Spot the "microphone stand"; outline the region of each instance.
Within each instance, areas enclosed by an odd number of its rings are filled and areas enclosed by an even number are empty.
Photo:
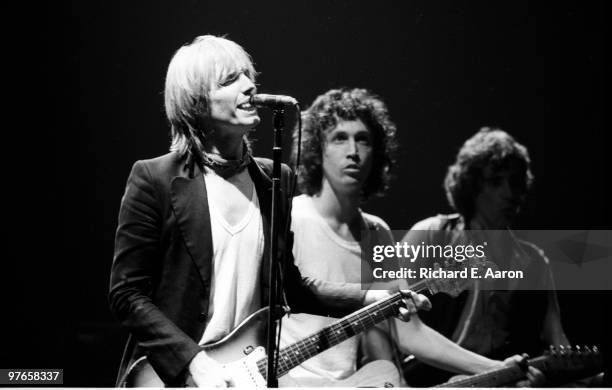
[[[279,289],[278,282],[278,267],[280,267],[280,260],[278,252],[279,227],[279,223],[281,192],[281,169],[282,147],[282,132],[284,125],[284,110],[279,106],[273,108],[274,141],[273,150],[272,193],[271,218],[269,283],[270,292],[269,299],[267,338],[267,388],[278,388],[276,360],[277,351],[276,338],[276,309]]]

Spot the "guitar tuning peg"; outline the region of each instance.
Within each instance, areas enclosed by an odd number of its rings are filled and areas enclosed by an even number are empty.
[[[593,353],[597,353],[595,354],[599,353],[599,351],[597,346],[593,346],[592,349]]]
[[[576,345],[574,349],[575,353],[579,355],[583,354],[582,353],[582,349],[580,345]]]
[[[565,346],[561,345],[559,345],[559,354],[561,355],[565,355]]]
[[[592,349],[587,346],[584,347],[584,348],[586,352],[587,353],[589,353],[593,352],[590,350]]]

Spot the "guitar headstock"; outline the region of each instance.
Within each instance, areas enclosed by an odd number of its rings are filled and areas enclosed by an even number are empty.
[[[545,355],[558,356],[562,357],[583,356],[599,356],[600,354],[599,348],[596,346],[588,347],[590,346],[582,346],[578,345],[574,346],[566,345],[568,346],[560,345],[555,346],[551,344],[545,354]]]
[[[598,347],[594,346],[590,347],[577,345],[575,346],[566,346],[562,345],[554,346],[551,345],[544,355],[546,365],[548,370],[560,370],[565,372],[580,373],[584,373],[585,376],[595,374],[599,372],[603,369],[603,360]]]

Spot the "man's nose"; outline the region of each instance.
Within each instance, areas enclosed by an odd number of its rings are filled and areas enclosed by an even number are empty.
[[[347,154],[348,156],[354,159],[359,159],[359,153],[358,144],[355,140],[354,138],[349,138],[347,144],[347,149],[348,147]]]
[[[256,87],[253,81],[247,76],[243,73],[239,76],[242,88],[242,92],[246,95],[252,95],[256,93]]]

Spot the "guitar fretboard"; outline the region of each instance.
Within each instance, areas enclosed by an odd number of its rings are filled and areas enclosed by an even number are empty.
[[[558,373],[563,372],[567,380],[573,380],[598,373],[602,368],[601,356],[595,347],[593,351],[581,352],[571,352],[563,354],[549,355],[540,356],[527,361],[527,365],[532,366],[549,375],[556,372]],[[511,384],[526,377],[525,372],[518,365],[514,365],[497,369],[450,382],[444,383],[435,387],[496,387]]]
[[[282,349],[279,354],[277,373],[278,377],[285,375],[290,370],[305,361],[351,337],[356,335],[397,314],[402,303],[403,295],[399,292],[365,307],[353,313],[309,336]],[[267,358],[262,358],[257,362],[258,370],[267,379]],[[424,279],[409,288],[414,291],[421,291],[427,288],[427,283]]]
[[[519,366],[515,365],[497,369],[454,381],[441,384],[435,387],[493,387],[517,381],[525,377],[525,373]],[[529,360],[528,364],[541,369],[541,361],[545,359],[544,356]]]

